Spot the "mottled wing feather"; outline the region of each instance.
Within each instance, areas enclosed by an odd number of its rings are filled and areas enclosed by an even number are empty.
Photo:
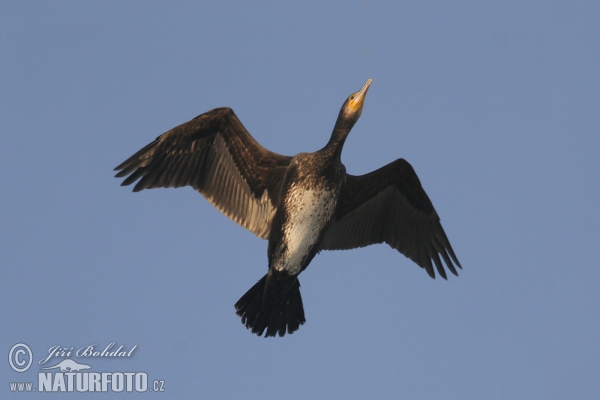
[[[202,193],[210,203],[234,221],[262,238],[268,238],[271,220],[275,212],[283,175],[292,158],[271,152],[262,147],[246,130],[230,108],[219,108],[208,112],[163,134],[118,166],[116,177],[127,177],[121,185],[128,185],[137,181],[133,191],[162,187],[175,187],[190,186]]]
[[[367,175],[357,176],[347,175],[347,179],[343,186],[334,221],[324,236],[321,248],[325,250],[341,250],[367,246],[373,244],[385,242],[425,269],[431,277],[435,277],[434,264],[441,277],[447,278],[441,259],[453,274],[458,275],[455,266],[461,267],[441,225],[439,218],[429,198],[423,189],[417,176],[410,164],[401,158]]]

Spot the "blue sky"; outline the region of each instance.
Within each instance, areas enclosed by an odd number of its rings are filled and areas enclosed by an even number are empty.
[[[0,147],[0,283],[0,350],[5,355],[0,366],[0,397],[10,399],[9,382],[37,381],[39,362],[53,345],[77,349],[93,344],[102,349],[110,343],[136,349],[131,358],[74,358],[98,371],[142,371],[165,383],[166,392],[136,395],[155,398],[290,398],[530,399],[599,398],[600,328],[597,251],[600,240],[600,73],[600,4],[589,1],[432,1],[388,2],[367,0],[355,2],[78,2],[3,2],[0,6],[0,129],[3,143]],[[232,305],[267,271],[266,243],[224,217],[191,188],[132,192],[113,177],[112,168],[163,132],[210,109],[229,105],[257,140],[272,151],[290,155],[321,148],[328,139],[342,101],[373,77],[361,119],[347,140],[342,158],[350,174],[363,174],[401,157],[411,162],[442,219],[442,223],[464,268],[459,277],[431,280],[421,268],[385,245],[318,255],[300,278],[307,322],[297,333],[283,338],[258,338],[242,327]],[[33,351],[33,368],[20,374],[12,370],[5,356],[14,344],[26,343]],[[17,394],[13,398],[45,398],[51,394]],[[102,395],[71,393],[70,398],[95,398]]]

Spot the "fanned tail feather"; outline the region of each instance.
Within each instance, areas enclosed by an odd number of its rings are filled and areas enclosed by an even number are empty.
[[[262,336],[266,329],[265,337],[283,336],[287,333],[292,334],[305,322],[305,318],[300,290],[300,285],[297,277],[274,273],[270,271],[242,296],[235,305],[237,315],[241,317],[242,323],[255,334]]]

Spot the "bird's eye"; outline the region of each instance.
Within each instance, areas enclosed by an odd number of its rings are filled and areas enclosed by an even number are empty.
[[[351,95],[350,98],[350,100],[354,100],[355,96],[353,95]]]

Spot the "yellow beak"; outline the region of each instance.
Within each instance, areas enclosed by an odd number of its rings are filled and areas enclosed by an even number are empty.
[[[372,79],[368,79],[364,86],[357,92],[351,95],[349,101],[348,105],[352,110],[357,111],[363,107],[364,101],[368,90],[372,82]]]

